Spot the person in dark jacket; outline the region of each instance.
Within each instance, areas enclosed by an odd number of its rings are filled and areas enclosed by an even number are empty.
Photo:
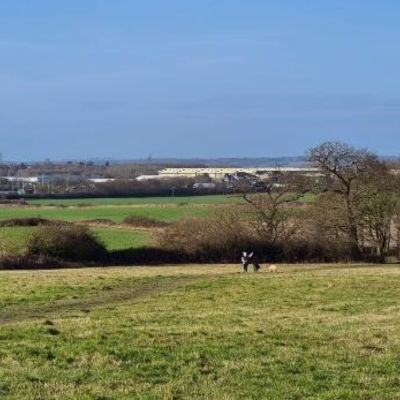
[[[242,261],[243,268],[245,272],[248,272],[248,267],[251,263],[253,265],[254,271],[254,272],[258,272],[261,267],[259,263],[256,262],[255,257],[253,252],[247,253],[249,252],[242,252],[241,263]]]

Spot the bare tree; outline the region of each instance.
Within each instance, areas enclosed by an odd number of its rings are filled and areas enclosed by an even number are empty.
[[[356,201],[357,218],[359,222],[360,231],[364,239],[364,245],[366,251],[379,261],[383,262],[390,252],[392,240],[396,233],[395,226],[399,216],[400,203],[399,200],[399,179],[391,173],[388,169],[381,168],[373,174],[369,174],[368,178],[361,179],[358,185],[358,194]]]
[[[346,144],[338,142],[325,142],[309,151],[308,158],[313,165],[319,168],[325,177],[326,186],[325,190],[329,190],[340,196],[344,200],[346,225],[349,243],[353,257],[359,258],[362,254],[362,250],[360,246],[359,233],[356,215],[355,204],[356,190],[357,182],[361,177],[369,172],[372,166],[378,163],[377,157],[373,154],[365,150],[358,150]]]
[[[265,184],[265,192],[261,193],[252,193],[254,194],[242,193],[243,200],[249,205],[248,211],[251,216],[250,221],[257,234],[270,244],[275,245],[278,240],[287,238],[296,232],[297,226],[288,205],[296,202],[302,198],[307,191],[307,178],[288,173],[278,171],[272,175]]]
[[[365,150],[359,150],[345,144],[336,142],[327,142],[310,150],[308,157],[310,162],[321,170],[325,178],[323,188],[327,195],[323,196],[317,205],[325,209],[326,214],[324,218],[332,231],[336,229],[336,235],[343,232],[347,237],[352,257],[359,258],[369,255],[375,257],[382,262],[388,254],[390,249],[392,225],[398,210],[397,194],[393,183],[394,177],[384,163],[380,161],[376,155]]]

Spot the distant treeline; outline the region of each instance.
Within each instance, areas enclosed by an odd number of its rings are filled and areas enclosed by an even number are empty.
[[[221,194],[226,193],[226,187],[222,184],[216,184],[212,189],[202,188],[192,188],[196,180],[188,178],[179,178],[175,179],[142,181],[113,181],[81,186],[67,192],[63,186],[57,187],[52,187],[50,192],[46,185],[38,187],[35,193],[24,196],[27,198],[52,198],[56,199],[69,198],[83,198],[106,197],[141,197],[158,196],[163,197],[204,195],[207,194]]]

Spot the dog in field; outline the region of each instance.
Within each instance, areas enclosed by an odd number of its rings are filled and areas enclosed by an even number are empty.
[[[275,265],[270,265],[268,269],[269,272],[272,273],[277,273],[278,271],[278,267]]]

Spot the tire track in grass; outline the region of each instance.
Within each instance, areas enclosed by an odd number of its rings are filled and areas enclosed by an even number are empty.
[[[176,277],[164,277],[144,278],[132,283],[111,283],[110,286],[99,287],[96,293],[84,296],[54,300],[50,303],[12,305],[7,306],[0,310],[0,326],[17,323],[32,321],[39,319],[45,319],[58,318],[69,315],[72,312],[90,313],[96,309],[103,309],[117,307],[119,304],[165,293],[172,290],[188,286],[193,283],[217,279],[213,274],[196,276],[192,275],[187,275]]]

